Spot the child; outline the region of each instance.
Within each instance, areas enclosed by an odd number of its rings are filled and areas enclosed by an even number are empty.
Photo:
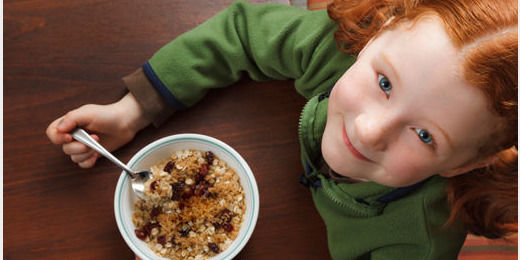
[[[69,131],[79,126],[87,129],[111,151],[131,140],[138,131],[151,123],[158,126],[176,110],[183,110],[199,101],[210,88],[224,87],[236,81],[246,72],[253,80],[295,79],[295,89],[309,100],[302,112],[299,129],[303,165],[306,172],[299,181],[310,187],[315,204],[326,225],[330,254],[335,259],[455,259],[468,231],[491,238],[499,238],[516,231],[517,206],[517,1],[473,0],[335,0],[328,8],[328,15],[323,11],[312,12],[275,4],[256,6],[238,2],[193,30],[182,35],[161,49],[140,69],[123,79],[131,93],[111,105],[85,105],[52,122],[46,132],[53,143],[63,145],[63,149],[79,167],[92,167],[100,156],[71,138]]]

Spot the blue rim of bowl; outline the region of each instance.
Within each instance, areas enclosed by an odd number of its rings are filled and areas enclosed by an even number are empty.
[[[134,160],[132,157],[129,167],[131,168],[144,157],[149,154],[155,149],[169,144],[187,140],[196,141],[200,141],[217,146],[236,160],[242,169],[250,178],[246,178],[250,187],[252,187],[252,208],[253,212],[251,215],[251,219],[242,239],[234,249],[223,256],[216,255],[225,259],[231,258],[237,255],[243,248],[248,241],[256,225],[256,220],[255,216],[258,211],[258,206],[254,196],[258,194],[256,182],[251,170],[245,161],[233,148],[221,141],[212,137],[196,134],[178,134],[160,139],[143,148],[148,150]],[[148,259],[153,259],[159,255],[150,256],[145,252],[144,252],[134,243],[133,232],[131,236],[126,228],[126,223],[122,217],[121,208],[122,203],[121,198],[122,190],[128,179],[128,175],[123,172],[122,175],[124,175],[121,185],[118,185],[119,190],[117,190],[118,212],[117,217],[119,217],[118,223],[122,223],[120,229],[124,230],[126,237],[125,241],[132,244],[131,246]],[[242,165],[242,162],[246,163],[247,169]],[[235,152],[237,156],[236,156],[228,150]],[[199,137],[201,136],[210,140],[207,140]],[[177,136],[188,136],[186,137],[175,137]],[[245,220],[241,223],[245,223]],[[235,240],[239,238],[238,236]]]

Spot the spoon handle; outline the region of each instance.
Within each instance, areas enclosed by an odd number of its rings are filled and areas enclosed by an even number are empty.
[[[100,144],[94,139],[84,130],[80,128],[76,128],[71,134],[74,139],[84,144],[98,152],[105,157],[117,165],[124,170],[134,178],[136,175],[136,173],[119,160],[109,152]]]

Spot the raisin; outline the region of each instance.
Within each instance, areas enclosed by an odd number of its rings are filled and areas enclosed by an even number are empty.
[[[155,191],[157,183],[157,181],[153,181],[150,185],[150,189],[152,192]]]
[[[190,198],[190,197],[194,195],[195,187],[193,186],[189,186],[185,188],[183,193],[182,194],[181,198],[186,200]]]
[[[198,196],[202,196],[205,194],[209,194],[208,188],[212,186],[210,183],[204,180],[202,181],[200,181],[195,187],[195,195]]]
[[[214,160],[214,154],[210,151],[209,150],[206,154],[206,160],[209,165],[213,165],[212,164]]]
[[[227,209],[223,209],[216,215],[215,216],[215,221],[211,224],[216,228],[214,229],[218,229],[222,228],[227,232],[232,232],[234,228],[230,223],[234,215],[231,211]]]
[[[135,229],[135,233],[136,235],[139,239],[144,240],[146,239],[147,235],[144,231],[137,229]]]
[[[215,229],[217,229],[221,228],[221,225],[217,222],[212,222],[212,226],[213,225]]]
[[[220,211],[215,217],[220,220],[221,223],[230,223],[234,215],[229,209],[224,209]]]
[[[151,210],[150,215],[150,217],[153,218],[157,217],[161,212],[161,209],[159,207],[155,207]]]
[[[176,245],[177,243],[175,239],[175,236],[173,236],[170,241],[170,242],[172,245]]]
[[[229,233],[233,231],[233,229],[234,229],[232,224],[228,223],[227,223],[223,225],[223,229],[227,232]]]
[[[204,180],[204,178],[205,176],[199,173],[195,175],[195,183],[197,184]]]
[[[174,165],[175,167],[175,162],[173,161],[169,161],[165,166],[163,170],[163,171],[171,174],[171,170],[172,172]]]
[[[166,244],[166,237],[164,236],[160,236],[158,237],[157,238],[157,242],[163,246]]]
[[[211,243],[208,243],[208,247],[211,251],[215,253],[219,253],[220,251],[220,250],[217,244],[213,243],[209,242]]]
[[[159,228],[161,227],[160,224],[156,223],[150,223],[146,224],[143,228],[143,230],[145,233],[147,237],[151,232],[153,228]]]
[[[172,195],[171,200],[177,201],[181,199],[182,192],[184,191],[184,182],[178,182],[171,185],[172,189]]]

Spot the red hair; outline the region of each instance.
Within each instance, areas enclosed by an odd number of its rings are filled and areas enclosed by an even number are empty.
[[[328,5],[328,15],[339,24],[335,36],[339,50],[349,54],[357,54],[372,38],[377,36],[381,31],[393,28],[402,21],[416,21],[425,16],[434,15],[440,18],[444,24],[445,29],[456,48],[463,54],[462,70],[465,80],[482,91],[488,98],[489,109],[496,114],[501,121],[487,143],[480,148],[477,160],[494,156],[494,163],[485,168],[479,168],[469,173],[450,178],[447,187],[447,196],[452,208],[449,224],[457,219],[462,222],[471,233],[492,238],[500,238],[517,231],[517,172],[517,146],[518,120],[517,122],[518,65],[517,0],[337,0]]]

